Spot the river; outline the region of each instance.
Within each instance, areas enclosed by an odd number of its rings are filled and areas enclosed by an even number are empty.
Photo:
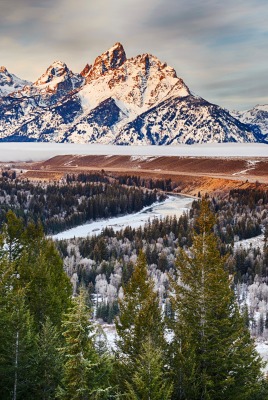
[[[163,203],[154,203],[153,205],[144,208],[140,211],[136,213],[107,219],[104,219],[81,225],[54,235],[52,238],[60,240],[65,239],[70,239],[76,237],[85,237],[100,234],[102,230],[110,226],[114,231],[118,231],[127,227],[137,228],[146,224],[149,219],[159,218],[163,217],[176,215],[178,217],[189,210],[193,201],[193,198],[182,196],[169,196]]]

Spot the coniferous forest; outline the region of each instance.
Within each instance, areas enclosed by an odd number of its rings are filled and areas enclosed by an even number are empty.
[[[58,399],[201,400],[264,400],[268,398],[268,383],[263,372],[264,364],[255,349],[253,336],[264,337],[268,334],[268,294],[267,287],[268,257],[267,228],[268,194],[261,191],[232,191],[227,198],[209,198],[194,202],[188,214],[149,221],[144,228],[135,229],[129,228],[116,233],[111,229],[104,230],[101,235],[83,239],[54,242],[46,237],[45,233],[65,229],[68,216],[83,215],[82,222],[112,215],[132,212],[165,197],[154,189],[171,190],[170,182],[157,182],[148,187],[148,182],[139,182],[133,177],[124,177],[121,182],[112,182],[103,175],[68,177],[68,184],[43,185],[17,181],[15,176],[3,176],[1,188],[0,285],[0,399]],[[263,230],[264,234],[263,248],[234,246],[238,241],[259,235]],[[116,334],[115,343],[112,347],[102,327],[102,321],[115,324]],[[98,207],[89,206],[94,198]],[[95,214],[97,208],[107,215]],[[78,224],[80,219],[73,219],[71,224]]]
[[[107,218],[139,211],[144,207],[148,206],[157,201],[161,201],[165,199],[164,193],[157,195],[156,191],[138,187],[124,185],[112,180],[110,181],[101,175],[79,175],[77,178],[68,176],[64,182],[50,184],[34,183],[27,181],[21,181],[16,178],[16,174],[6,172],[2,172],[2,177],[0,180],[0,201],[1,207],[0,224],[6,220],[6,212],[11,209],[17,216],[22,218],[26,225],[28,221],[41,222],[46,234],[55,234],[62,231],[84,223],[102,218]]]

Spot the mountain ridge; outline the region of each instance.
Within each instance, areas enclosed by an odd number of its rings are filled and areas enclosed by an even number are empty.
[[[156,57],[147,53],[128,59],[122,45],[118,42],[109,49],[96,58],[92,64],[88,63],[80,73],[73,73],[63,61],[54,61],[41,76],[33,83],[21,80],[17,81],[17,86],[12,93],[12,84],[5,94],[0,92],[0,141],[31,141],[118,144],[122,145],[145,144],[167,145],[185,143],[246,142],[265,142],[267,135],[262,133],[254,119],[246,121],[241,114],[232,113],[193,94],[173,68],[162,62]],[[1,91],[1,68],[0,70],[0,89]]]

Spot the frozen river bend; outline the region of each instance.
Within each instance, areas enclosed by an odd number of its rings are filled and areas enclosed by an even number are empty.
[[[145,225],[148,220],[150,219],[176,215],[178,217],[184,213],[182,212],[187,212],[191,206],[193,199],[194,198],[182,196],[169,196],[163,203],[155,203],[148,207],[143,208],[140,212],[133,214],[96,221],[78,226],[69,230],[64,231],[52,237],[55,239],[61,240],[64,239],[70,239],[76,237],[85,237],[100,234],[102,230],[108,227],[113,228],[114,231],[119,231],[129,226],[133,228],[137,228]]]

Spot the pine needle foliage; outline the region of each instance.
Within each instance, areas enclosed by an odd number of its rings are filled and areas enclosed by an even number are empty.
[[[213,232],[214,217],[206,200],[202,200],[200,215],[197,222],[197,232],[193,236],[193,245],[190,251],[181,250],[177,263],[177,278],[172,283],[173,296],[172,305],[175,315],[172,326],[174,335],[171,345],[171,361],[174,377],[174,388],[173,399],[184,400],[246,400],[256,386],[261,375],[261,361],[255,349],[254,344],[245,325],[243,316],[240,314],[234,293],[231,287],[232,280],[225,268],[225,259],[221,257],[218,248],[217,239]]]
[[[57,398],[64,400],[93,400],[101,399],[103,400],[107,398],[111,389],[108,382],[111,365],[109,359],[103,355],[99,355],[95,348],[94,333],[95,329],[90,320],[91,316],[91,311],[87,304],[85,291],[81,291],[80,295],[73,300],[73,304],[66,315],[63,324],[63,334],[65,341],[65,346],[60,349],[63,359],[63,376],[61,384],[58,390]]]
[[[61,350],[64,361],[62,385],[58,392],[58,398],[65,400],[85,400],[89,399],[90,394],[93,389],[91,379],[92,369],[97,365],[97,358],[94,348],[93,341],[91,337],[93,333],[93,328],[90,322],[91,310],[87,307],[85,293],[81,292],[79,296],[73,300],[73,304],[66,315],[63,324],[63,334],[65,341],[65,346]]]
[[[150,337],[153,342],[157,345],[162,345],[164,340],[163,325],[159,303],[158,296],[154,289],[154,282],[148,277],[145,253],[140,252],[132,276],[130,280],[124,289],[124,297],[119,303],[120,313],[119,318],[116,322],[116,327],[118,338],[117,342],[118,354],[124,358],[127,357],[128,361],[135,362],[136,358],[141,354],[143,343]]]
[[[119,318],[116,322],[116,328],[118,337],[117,342],[117,350],[116,354],[118,362],[117,375],[119,385],[122,387],[122,392],[126,390],[125,382],[132,384],[131,380],[134,373],[138,368],[137,364],[141,362],[140,357],[144,352],[144,345],[149,339],[154,347],[162,350],[165,346],[164,333],[164,328],[157,294],[154,290],[154,284],[151,278],[149,278],[147,271],[146,259],[144,253],[140,252],[132,275],[128,283],[124,289],[124,297],[119,303],[119,307],[120,311]]]
[[[150,337],[142,346],[142,351],[137,360],[136,365],[136,370],[132,379],[127,381],[126,382],[127,391],[126,392],[125,398],[129,400],[170,400],[173,389],[173,387],[168,375],[164,370],[164,359],[162,351],[154,346]]]

